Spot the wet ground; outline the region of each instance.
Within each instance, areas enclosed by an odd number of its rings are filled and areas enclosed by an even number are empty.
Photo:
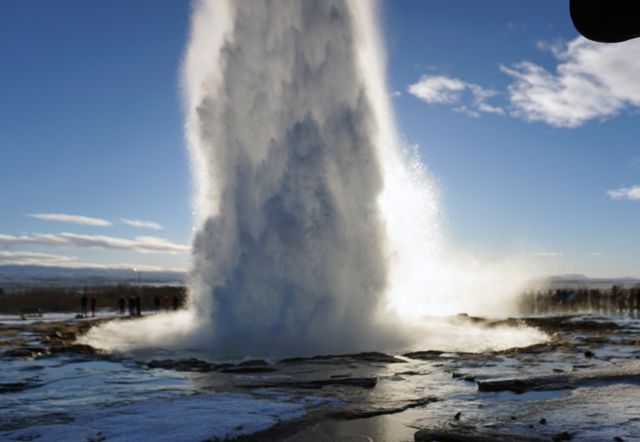
[[[95,323],[113,318],[76,319],[70,314],[27,319],[0,316],[0,440],[166,440],[355,441],[455,441],[574,440],[579,441],[640,440],[640,321],[624,317],[570,316],[542,317],[496,321],[465,317],[457,318],[487,327],[526,323],[551,335],[549,343],[497,352],[471,353],[445,353],[431,349],[398,355],[371,353],[276,360],[210,358],[203,354],[153,351],[106,355],[75,340]]]

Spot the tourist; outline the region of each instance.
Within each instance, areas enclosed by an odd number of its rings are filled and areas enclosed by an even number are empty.
[[[132,316],[134,315],[135,311],[135,298],[134,300],[133,296],[129,296],[128,299],[128,307],[129,315]]]
[[[95,312],[97,303],[97,299],[95,297],[91,297],[90,301],[90,305],[91,313],[92,317],[95,317]]]
[[[126,314],[125,313],[125,306],[126,302],[124,298],[124,297],[120,296],[118,300],[119,313],[122,315]]]
[[[87,317],[88,311],[88,298],[86,294],[83,294],[80,299],[81,305],[81,316],[83,317]]]

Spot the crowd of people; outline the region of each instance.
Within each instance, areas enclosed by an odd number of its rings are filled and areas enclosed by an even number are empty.
[[[81,317],[89,317],[89,311],[91,312],[91,316],[95,318],[95,313],[97,305],[97,299],[94,297],[89,298],[86,294],[83,294],[80,299],[81,305]]]
[[[122,295],[118,300],[117,310],[120,315],[138,316],[142,316],[142,298],[139,296],[130,296],[126,298]],[[173,295],[172,300],[167,294],[162,297],[155,295],[153,302],[153,310],[156,312],[167,311],[177,311],[180,307],[180,301],[177,295]],[[80,316],[83,317],[95,317],[97,305],[97,298],[93,297],[89,298],[85,293],[80,298],[80,307],[81,311]]]

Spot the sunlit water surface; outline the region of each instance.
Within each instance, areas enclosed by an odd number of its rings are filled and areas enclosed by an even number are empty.
[[[490,353],[474,355],[448,352],[426,361],[402,357],[399,363],[309,361],[293,364],[276,364],[277,372],[234,374],[215,371],[205,373],[152,368],[145,365],[152,359],[185,359],[193,357],[212,362],[240,362],[251,358],[212,357],[201,353],[163,349],[127,352],[105,357],[65,354],[27,359],[3,356],[12,345],[4,345],[1,350],[0,440],[84,440],[105,438],[109,440],[201,440],[214,437],[233,437],[259,432],[279,423],[309,417],[309,423],[286,439],[290,441],[368,440],[393,441],[411,440],[418,427],[441,425],[460,412],[464,422],[471,424],[493,421],[514,427],[513,431],[557,431],[573,425],[594,439],[629,438],[640,433],[640,423],[631,410],[640,398],[640,389],[634,385],[615,385],[523,394],[479,392],[474,379],[518,377],[576,371],[591,367],[605,367],[639,358],[638,348],[628,342],[640,336],[640,320],[617,317],[616,322],[625,327],[625,333],[616,335],[596,350],[596,357],[585,359],[582,347],[536,354],[507,355]],[[303,389],[282,385],[292,381],[376,377],[377,385],[371,389],[330,385],[321,389]],[[1,316],[0,344],[19,338],[22,345],[40,345],[39,336],[23,329],[29,322]],[[427,397],[435,397],[438,401],[397,413],[363,419],[346,420],[329,418],[335,412],[356,414],[362,411],[396,409]],[[45,315],[44,321],[76,321],[72,315]],[[543,429],[527,429],[544,415],[549,422]],[[585,340],[590,337],[575,332],[570,338]],[[23,386],[12,391],[14,385]]]

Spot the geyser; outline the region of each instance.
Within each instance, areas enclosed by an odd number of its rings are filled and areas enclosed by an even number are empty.
[[[374,2],[351,0],[253,0],[249,2],[203,0],[195,1],[190,39],[184,61],[183,84],[187,115],[186,132],[192,161],[196,228],[190,276],[191,311],[169,320],[170,314],[131,323],[125,327],[109,324],[92,330],[85,341],[108,349],[152,345],[202,346],[221,354],[292,354],[369,350],[400,350],[413,345],[470,351],[540,342],[545,336],[530,329],[506,328],[489,332],[468,323],[427,323],[423,315],[449,315],[459,313],[506,314],[521,282],[522,272],[478,264],[445,251],[439,220],[437,193],[420,159],[398,141],[385,85],[382,50],[378,37]]]
[[[188,100],[188,136],[197,177],[196,217],[198,229],[193,243],[192,298],[193,308],[211,320],[213,347],[226,350],[278,350],[299,351],[366,346],[379,324],[376,319],[387,284],[387,264],[385,254],[385,226],[378,203],[384,184],[381,163],[381,131],[386,128],[375,108],[375,87],[368,73],[375,59],[366,59],[365,37],[368,18],[356,2],[318,0],[293,1],[219,2],[198,1],[185,63],[185,84]],[[199,63],[203,54],[214,59],[212,63]],[[211,37],[211,27],[218,28],[216,39]]]

